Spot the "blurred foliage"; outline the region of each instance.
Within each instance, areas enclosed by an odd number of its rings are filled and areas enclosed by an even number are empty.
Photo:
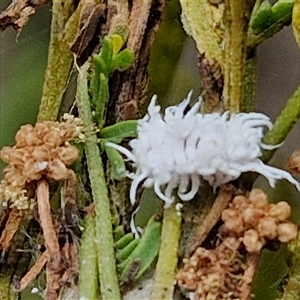
[[[289,268],[287,263],[288,259],[288,254],[286,250],[286,246],[280,246],[279,250],[274,251],[268,250],[263,250],[257,272],[261,275],[256,277],[253,283],[253,287],[252,292],[254,295],[253,300],[259,300],[263,299],[266,300],[271,300],[276,299],[277,294],[277,290],[282,280],[288,273]]]
[[[190,90],[194,90],[194,97],[197,97],[200,93],[201,82],[199,76],[198,61],[196,47],[194,40],[186,35],[181,22],[181,8],[178,0],[173,0],[167,3],[167,8],[164,15],[163,23],[155,40],[151,50],[150,61],[148,69],[150,76],[150,84],[148,94],[150,99],[153,94],[158,94],[158,103],[164,107],[176,104],[183,100]]]
[[[35,122],[41,97],[47,58],[49,36],[50,24],[50,6],[47,5],[40,8],[37,14],[33,15],[28,24],[19,35],[13,29],[9,28],[0,35],[0,63],[1,67],[0,78],[0,148],[13,143],[13,138],[17,130],[22,124]],[[0,9],[5,8],[10,1],[4,1],[1,5]],[[0,171],[3,167],[3,163],[0,161]]]

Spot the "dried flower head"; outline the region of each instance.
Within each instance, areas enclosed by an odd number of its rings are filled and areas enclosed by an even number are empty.
[[[291,171],[296,173],[300,173],[300,149],[294,151],[288,160],[288,167]]]
[[[239,299],[240,290],[239,290],[243,280],[243,275],[245,270],[245,266],[240,258],[237,250],[240,244],[238,240],[234,238],[226,238],[223,242],[214,249],[208,250],[201,247],[198,248],[190,259],[183,259],[184,264],[183,268],[179,270],[176,276],[177,282],[180,287],[189,292],[189,299],[201,300],[210,299]]]
[[[290,216],[290,206],[285,202],[280,202],[276,204],[268,204],[268,200],[266,195],[261,189],[253,189],[247,197],[243,196],[236,196],[233,200],[229,208],[223,211],[222,216],[224,223],[220,228],[217,236],[216,247],[212,249],[206,249],[199,246],[193,255],[188,259],[183,259],[184,267],[177,272],[176,278],[179,286],[188,293],[189,299],[197,300],[214,299],[226,300],[249,299],[250,289],[253,278],[258,261],[259,253],[267,240],[277,239],[282,242],[287,242],[295,238],[297,234],[297,227],[293,224],[285,220]],[[248,253],[246,256],[241,254],[246,249]]]
[[[156,96],[153,97],[148,108],[148,114],[138,122],[138,138],[130,142],[132,152],[121,146],[110,143],[105,144],[117,149],[133,161],[136,168],[136,173],[132,175],[133,180],[130,193],[131,202],[135,203],[136,190],[141,182],[146,187],[154,186],[155,193],[169,206],[174,200],[172,196],[173,189],[178,188],[178,197],[184,201],[191,200],[197,192],[201,183],[201,179],[207,180],[212,186],[216,187],[238,178],[244,172],[253,171],[265,176],[273,188],[277,179],[286,179],[300,189],[300,185],[288,172],[266,165],[260,160],[261,148],[269,148],[261,142],[265,126],[270,129],[272,125],[267,115],[259,113],[250,113],[228,114],[230,112],[206,114],[199,114],[200,102],[195,103],[187,112],[192,92],[190,92],[185,100],[177,106],[167,107],[163,116],[159,106],[155,104]]]
[[[63,116],[64,122],[50,122],[50,121],[38,123],[34,126],[29,124],[22,126],[16,134],[15,138],[16,144],[12,147],[4,147],[1,151],[1,159],[9,165],[4,170],[4,178],[0,185],[0,199],[4,199],[3,205],[13,207],[20,209],[28,209],[32,207],[33,200],[28,198],[26,187],[30,182],[34,182],[43,178],[51,179],[59,181],[68,179],[68,167],[78,158],[78,152],[77,148],[71,145],[69,141],[77,138],[82,139],[84,138],[82,121],[79,118],[66,114]]]
[[[241,240],[249,253],[255,253],[260,251],[265,244],[267,240],[272,240],[277,239],[282,242],[288,242],[295,238],[297,234],[297,226],[285,220],[290,216],[291,210],[289,205],[286,201],[281,201],[276,204],[268,204],[267,197],[263,191],[259,189],[253,189],[250,193],[248,197],[240,196],[236,196],[230,205],[230,207],[224,210],[221,217],[224,223],[222,230],[227,235],[235,236]]]

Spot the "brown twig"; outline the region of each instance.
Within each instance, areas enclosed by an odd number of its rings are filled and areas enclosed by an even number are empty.
[[[0,247],[1,247],[3,251],[7,251],[11,244],[11,242],[14,236],[18,229],[23,217],[19,210],[15,209],[14,209],[9,213],[9,217],[6,224],[4,229],[2,232],[0,240]]]
[[[191,245],[189,251],[190,256],[201,244],[204,241],[208,234],[218,221],[220,219],[222,211],[227,207],[229,203],[232,199],[234,194],[234,189],[232,185],[228,184],[229,185],[223,185],[220,190],[216,199],[211,209],[202,223],[196,228]]]
[[[42,5],[45,4],[51,0],[14,0],[6,9],[6,10],[1,13],[0,14],[0,30],[5,30],[7,27],[12,26],[15,30],[20,31],[21,31],[28,21],[30,16],[31,15],[35,13],[37,7]]]
[[[49,199],[49,186],[46,180],[40,180],[37,184],[37,196],[38,210],[40,222],[42,228],[45,241],[45,245],[48,252],[51,257],[59,252],[59,247],[57,235],[53,223],[51,216],[51,209]]]
[[[260,256],[258,252],[253,254],[249,254],[248,258],[247,259],[246,268],[242,278],[240,282],[242,283],[240,289],[239,287],[240,293],[240,300],[245,300],[249,299],[249,295],[250,296],[253,279],[256,271]]]
[[[40,273],[47,262],[49,258],[49,254],[46,250],[37,260],[33,266],[31,268],[24,276],[21,280],[20,282],[15,282],[13,287],[15,291],[16,292],[20,292],[24,290]]]
[[[148,75],[146,69],[148,64],[151,46],[157,33],[162,20],[162,14],[167,0],[138,0],[133,3],[130,15],[129,26],[129,35],[127,43],[127,48],[134,52],[135,60],[133,66],[121,74],[116,74],[114,80],[118,82],[117,87],[115,84],[111,91],[111,114],[110,118],[112,122],[130,119],[134,119],[137,117],[139,108],[141,107],[147,96],[146,94],[148,85]]]

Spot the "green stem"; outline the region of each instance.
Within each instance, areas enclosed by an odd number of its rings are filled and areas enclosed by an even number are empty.
[[[263,143],[269,145],[277,145],[283,142],[289,133],[300,117],[300,86],[299,86],[287,103],[276,119],[272,129],[266,134],[263,140]],[[271,151],[263,150],[262,160],[266,162],[270,160],[275,152],[275,150]]]
[[[173,299],[174,286],[175,274],[175,270],[177,265],[178,257],[179,240],[181,235],[181,222],[182,218],[176,209],[174,204],[169,208],[164,210],[163,227],[162,226],[161,244],[158,261],[156,268],[155,283],[152,298],[152,300],[166,300]]]
[[[97,142],[97,138],[96,134],[90,134],[85,144],[85,150],[91,188],[94,201],[96,218],[95,219],[96,243],[98,259],[99,276],[100,282],[101,295],[103,300],[116,300],[120,299],[120,294],[116,270],[116,263],[114,253],[114,244],[112,226],[112,221],[110,209],[110,200],[108,196],[108,192],[103,169],[103,166]],[[86,64],[79,70],[78,81],[77,99],[81,117],[83,120],[86,128],[93,128],[93,124],[88,93],[87,76],[88,64]]]
[[[40,108],[38,116],[38,121],[52,120],[56,120],[57,118],[63,95],[65,91],[73,59],[72,53],[70,52],[67,44],[62,39],[62,33],[64,30],[66,24],[74,9],[73,1],[53,1],[52,12],[51,33],[47,66]]]
[[[223,97],[225,110],[229,110],[233,112],[239,112],[241,109],[241,104],[243,100],[244,92],[244,78],[246,59],[246,44],[248,24],[247,15],[250,15],[250,10],[251,6],[245,1],[240,1],[237,5],[236,1],[226,0],[225,17],[225,56],[224,79],[224,86]]]
[[[244,85],[244,97],[242,105],[242,111],[245,112],[252,112],[255,110],[256,94],[256,53],[254,53],[252,58],[247,59],[245,68]]]
[[[79,283],[79,299],[97,300],[98,290],[98,281],[97,258],[97,251],[95,241],[95,222],[94,217],[89,213],[85,218],[85,227],[81,243],[80,254],[80,260]]]

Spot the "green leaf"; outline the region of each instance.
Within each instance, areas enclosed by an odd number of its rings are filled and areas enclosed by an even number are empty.
[[[139,240],[137,239],[133,239],[127,246],[117,252],[116,257],[117,261],[122,262],[126,260],[133,252],[137,246],[139,242]]]
[[[104,118],[106,107],[108,102],[109,96],[108,78],[102,73],[101,72],[99,79],[99,90],[98,95],[95,95],[95,99],[93,99],[93,103],[95,107],[95,114],[94,116],[98,123],[98,127],[101,128],[104,122]]]
[[[124,44],[124,41],[121,35],[117,34],[113,34],[110,38],[111,38],[113,50],[113,56],[117,55],[117,54],[120,50]]]
[[[118,266],[121,271],[120,280],[123,283],[128,281],[128,279],[136,280],[148,269],[156,257],[159,251],[161,240],[161,229],[162,227],[161,222],[155,221],[155,218],[151,218],[148,223],[144,233],[137,246],[130,256],[122,263]],[[130,278],[134,270],[133,278]]]
[[[124,227],[121,225],[120,225],[116,227],[114,231],[114,239],[117,241],[121,239],[125,234]]]
[[[124,49],[113,58],[112,63],[112,70],[114,70],[118,69],[122,71],[123,71],[129,68],[132,64],[134,60],[134,56],[133,52],[128,49]]]
[[[116,249],[120,249],[119,250],[124,248],[130,243],[134,240],[135,240],[135,238],[133,234],[134,233],[129,233],[127,234],[122,236],[120,239],[116,240],[115,245]],[[124,230],[122,226],[123,232]]]
[[[123,158],[119,152],[115,149],[110,147],[105,147],[105,149],[108,159],[110,163],[111,170],[111,174],[112,178],[113,178],[120,181],[126,177],[126,169],[125,164]]]
[[[274,4],[271,9],[272,11],[272,21],[275,22],[276,22],[285,17],[288,15],[292,15],[292,12],[295,1],[293,0],[280,0]]]
[[[126,120],[128,121],[123,121],[107,127],[103,128],[100,133],[100,137],[101,139],[105,139],[111,142],[116,143],[120,143],[123,139],[131,137],[131,138],[136,137],[137,137],[137,121],[135,120]]]
[[[263,250],[255,277],[253,283],[253,287],[251,293],[254,295],[253,300],[275,300],[277,296],[279,286],[282,281],[288,273],[289,269],[287,264],[288,256],[288,252],[286,246],[280,246],[279,250],[273,251],[267,250]]]
[[[98,55],[94,55],[93,57],[94,71],[96,74],[96,76],[100,76],[101,72],[102,73],[106,75],[109,73],[109,69],[107,65],[102,56]]]
[[[101,57],[105,63],[107,69],[107,73],[105,73],[106,77],[111,71],[111,65],[113,57],[113,47],[111,39],[108,37],[104,37],[102,41],[102,48],[100,54]]]
[[[121,37],[123,41],[122,47],[123,46],[128,37],[129,33],[129,29],[127,25],[117,25],[116,28],[115,28],[112,36],[117,35],[121,36]],[[116,52],[117,54],[121,48]]]
[[[259,7],[255,13],[255,15],[254,15],[251,23],[250,26],[252,30],[255,34],[259,33],[263,31],[268,27],[269,27],[272,21],[272,14],[271,5],[268,1],[264,1]]]

